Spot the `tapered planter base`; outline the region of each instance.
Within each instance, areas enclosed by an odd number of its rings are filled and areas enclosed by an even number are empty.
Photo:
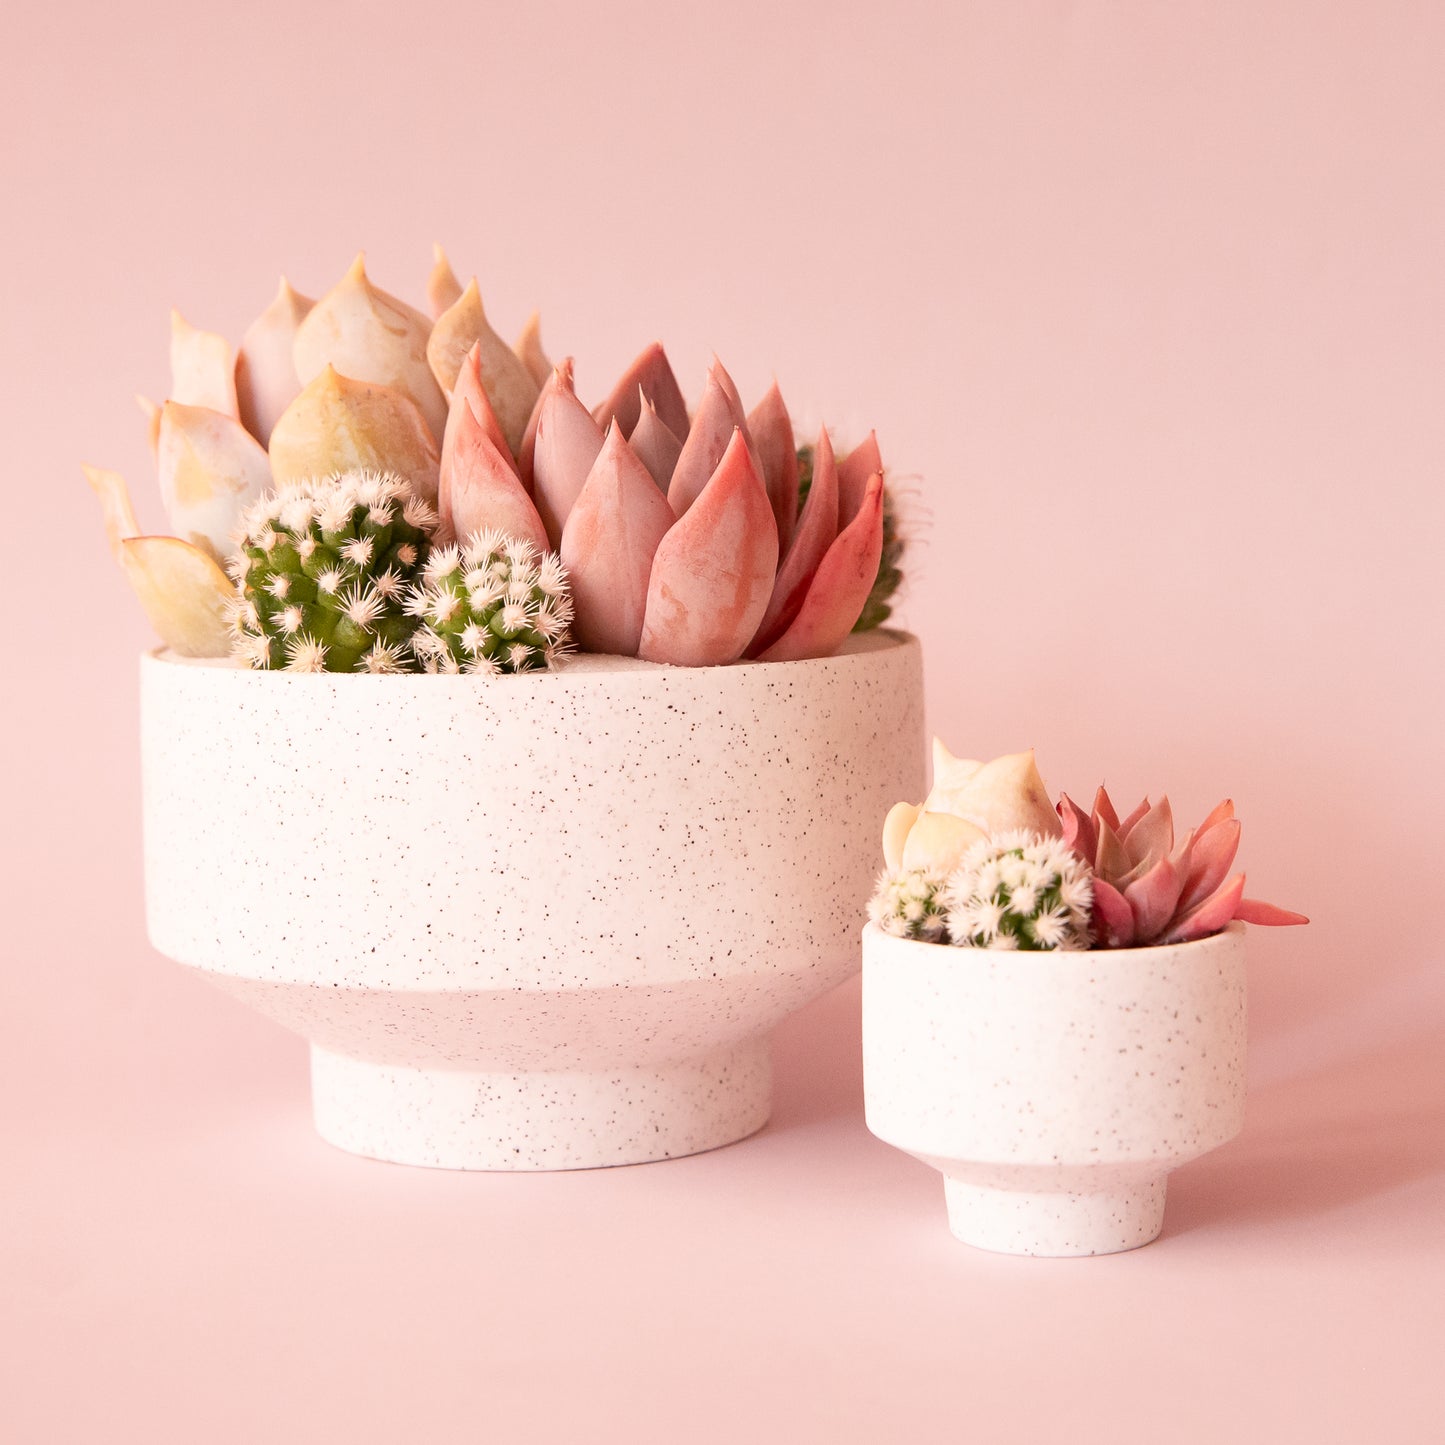
[[[660,1067],[588,1072],[530,1072],[513,1074],[377,1065],[312,1047],[313,1110],[317,1130],[325,1140],[347,1151],[392,1162],[456,1169],[518,1171],[581,1169],[651,1162],[705,1151],[743,1139],[766,1124],[771,1105],[771,1061],[767,1039],[755,1039],[735,1047]]]
[[[1162,1175],[1123,1190],[1097,1193],[1026,1192],[981,1186],[946,1176],[945,1191],[951,1233],[965,1243],[994,1252],[1047,1257],[1089,1256],[1126,1251],[1152,1242],[1162,1230],[1167,1178]]]

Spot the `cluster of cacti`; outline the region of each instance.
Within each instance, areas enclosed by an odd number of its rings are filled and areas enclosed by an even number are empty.
[[[1185,942],[1217,932],[1234,920],[1271,925],[1304,924],[1305,916],[1243,897],[1244,875],[1227,878],[1241,830],[1227,801],[1176,847],[1169,801],[1144,802],[1121,823],[1104,788],[1099,788],[1092,814],[1085,814],[1064,794],[1055,809],[1029,751],[984,762],[956,758],[935,738],[933,786],[923,804],[896,803],[883,824],[885,867],[869,909],[872,921],[887,932],[926,941],[1005,950],[1116,948]]]
[[[1065,794],[1058,804],[1065,842],[1091,866],[1094,877],[1094,929],[1097,947],[1122,948],[1184,942],[1217,932],[1234,920],[1277,926],[1307,922],[1303,915],[1243,896],[1245,874],[1230,874],[1242,829],[1229,799],[1221,803],[1176,846],[1172,811],[1167,797],[1152,805],[1146,797],[1130,815],[1121,821],[1105,789],[1098,788],[1092,813],[1086,814]]]
[[[554,667],[565,651],[572,608],[565,571],[555,554],[541,554],[531,542],[483,531],[461,547],[443,546],[432,551],[406,601],[406,611],[417,627],[409,642],[413,654],[425,671],[490,675]]]
[[[284,668],[294,671],[361,671],[391,673],[412,670],[411,637],[417,626],[402,605],[427,556],[430,533],[436,525],[436,511],[397,476],[361,471],[316,480],[287,483],[251,506],[244,516],[238,548],[228,565],[239,591],[233,608],[234,654],[255,668]]]
[[[948,878],[942,871],[920,868],[881,875],[868,906],[869,919],[888,934],[929,942],[948,942],[946,907],[942,897]]]
[[[373,286],[359,258],[334,290],[315,303],[283,283],[274,301],[247,331],[235,356],[225,339],[172,316],[172,392],[163,407],[146,404],[163,495],[176,538],[139,538],[121,479],[94,472],[118,557],[165,643],[190,655],[219,655],[229,647],[228,629],[218,623],[232,595],[221,571],[237,521],[264,493],[339,473],[382,472],[405,480],[417,498],[437,504],[443,544],[491,529],[559,553],[572,575],[580,647],[684,665],[811,658],[834,652],[854,626],[875,625],[886,616],[902,553],[874,436],[838,460],[824,431],[809,456],[809,486],[801,488],[793,425],[776,385],[748,412],[727,372],[715,361],[696,410],[690,414],[661,345],[648,347],[591,412],[576,397],[571,359],[554,369],[542,350],[535,317],[512,348],[488,324],[475,280],[462,289],[440,251],[427,288],[431,317]],[[265,628],[251,633],[258,658]]]
[[[1092,893],[1089,869],[1061,840],[1023,831],[1011,831],[973,845],[948,879],[943,894],[949,943],[961,947],[1030,951],[1087,949],[1090,944],[1089,922]]]

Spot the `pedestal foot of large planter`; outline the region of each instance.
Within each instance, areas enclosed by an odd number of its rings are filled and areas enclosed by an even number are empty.
[[[981,1186],[945,1176],[945,1189],[951,1233],[966,1243],[995,1252],[1050,1257],[1084,1256],[1121,1252],[1149,1243],[1161,1232],[1164,1214],[1166,1177],[1162,1175],[1126,1189],[1099,1193],[1025,1192]]]
[[[523,1171],[565,1170],[641,1163],[693,1154],[738,1141],[766,1123],[771,1104],[771,1063],[767,1039],[754,1039],[735,1047],[664,1066],[591,1072],[531,1072],[512,1074],[374,1064],[312,1047],[312,1084],[315,1125],[322,1138],[347,1151],[393,1162],[456,1169]]]

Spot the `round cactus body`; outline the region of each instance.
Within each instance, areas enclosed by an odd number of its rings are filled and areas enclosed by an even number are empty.
[[[1006,950],[1083,950],[1090,946],[1089,920],[1092,903],[1092,879],[1089,869],[1061,840],[1023,831],[1011,831],[973,845],[950,875],[943,896],[950,941],[956,946]]]
[[[566,572],[556,554],[542,554],[533,543],[488,530],[474,534],[464,545],[434,549],[404,605],[417,626],[409,646],[425,671],[492,675],[555,667],[568,650],[568,629],[573,612]]]
[[[869,919],[889,934],[939,944],[948,941],[943,894],[947,879],[942,872],[926,869],[912,869],[895,873],[885,873],[879,879],[868,908]]]
[[[392,673],[417,670],[408,644],[416,624],[403,608],[407,592],[425,561],[437,514],[402,478],[389,474],[358,471],[288,484],[256,502],[243,517],[243,538],[230,566],[239,590],[234,616],[234,654],[253,667],[311,671]]]

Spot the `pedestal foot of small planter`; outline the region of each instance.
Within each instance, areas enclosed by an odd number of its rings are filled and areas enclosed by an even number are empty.
[[[736,1047],[661,1067],[588,1072],[492,1073],[373,1064],[312,1047],[312,1084],[315,1125],[322,1138],[344,1150],[388,1161],[445,1168],[505,1171],[565,1170],[641,1163],[693,1154],[731,1143],[752,1134],[767,1121],[771,1102],[771,1063],[767,1039],[754,1039]]]
[[[995,1252],[1050,1257],[1086,1256],[1126,1251],[1147,1244],[1157,1237],[1163,1225],[1167,1176],[1162,1175],[1123,1190],[1096,1193],[1024,1192],[981,1186],[945,1176],[945,1189],[951,1233],[966,1243]]]

